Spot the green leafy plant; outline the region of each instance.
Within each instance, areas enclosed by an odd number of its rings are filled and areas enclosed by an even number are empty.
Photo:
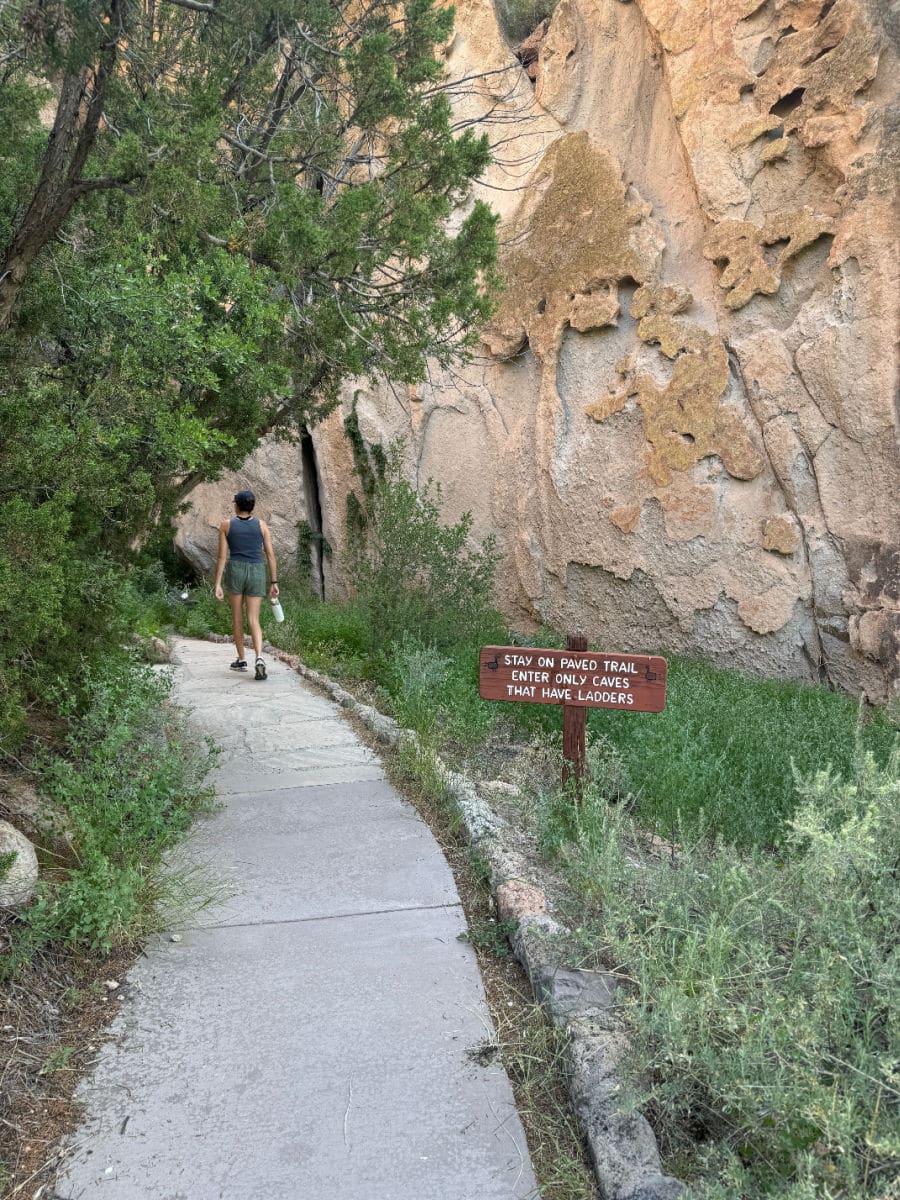
[[[517,926],[517,922],[513,920],[498,920],[491,917],[472,922],[467,930],[458,935],[459,940],[468,942],[480,949],[488,951],[496,957],[508,957],[511,952],[509,941]]]
[[[63,1046],[58,1048],[50,1054],[44,1063],[39,1074],[49,1074],[58,1071],[63,1071],[71,1069],[69,1065],[72,1057],[75,1054],[76,1048],[72,1046]]]
[[[155,903],[160,856],[184,834],[195,812],[209,800],[203,781],[214,756],[210,745],[197,746],[184,728],[181,715],[168,703],[170,680],[134,663],[126,655],[112,655],[101,665],[87,665],[77,691],[61,683],[53,699],[70,726],[63,753],[46,753],[37,763],[42,792],[66,813],[72,832],[73,866],[40,881],[35,901],[22,915],[16,944],[5,968],[14,970],[45,943],[56,940],[102,952],[139,933]]]
[[[401,448],[395,446],[388,458],[384,478],[375,484],[365,538],[358,546],[350,564],[360,603],[369,615],[375,648],[385,648],[412,633],[419,642],[438,648],[476,644],[504,627],[492,604],[497,555],[494,539],[488,536],[481,544],[472,544],[472,514],[464,513],[455,524],[442,524],[442,494],[439,485],[430,482],[416,491],[402,475]]]

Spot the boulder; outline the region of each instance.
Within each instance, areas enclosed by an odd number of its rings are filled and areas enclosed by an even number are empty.
[[[299,447],[269,438],[248,458],[240,470],[226,473],[219,482],[201,484],[188,495],[188,509],[178,521],[176,546],[198,572],[208,574],[216,567],[219,523],[233,515],[232,496],[247,487],[257,495],[254,515],[264,519],[269,526],[280,570],[293,565],[297,559],[298,523],[308,519],[302,477],[302,462]]]
[[[0,818],[5,818],[37,845],[61,854],[71,846],[73,835],[71,825],[65,810],[39,794],[27,778],[20,776],[0,777]]]
[[[0,872],[0,909],[18,910],[26,906],[33,897],[38,877],[38,863],[34,847],[28,838],[7,821],[0,820],[0,863],[5,862],[8,855],[14,854],[13,861]]]

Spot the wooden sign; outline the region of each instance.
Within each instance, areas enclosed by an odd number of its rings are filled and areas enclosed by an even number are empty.
[[[582,708],[592,707],[639,712],[662,712],[666,703],[667,661],[659,656],[637,655],[624,652],[597,652],[584,649],[538,649],[529,647],[489,646],[481,650],[479,668],[479,693],[483,699],[572,706]]]

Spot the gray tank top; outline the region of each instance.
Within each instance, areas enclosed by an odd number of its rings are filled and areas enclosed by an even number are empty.
[[[258,517],[243,519],[233,516],[230,521],[227,537],[231,560],[254,563],[261,563],[263,559],[263,537]]]

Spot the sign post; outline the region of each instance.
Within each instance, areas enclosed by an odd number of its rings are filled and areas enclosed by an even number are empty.
[[[586,737],[586,706],[563,702],[563,752],[565,763],[563,770],[563,783],[574,777],[576,790],[580,801],[582,781],[585,769]],[[566,649],[575,652],[583,652],[587,650],[587,640],[583,633],[575,633],[567,636]]]
[[[589,651],[583,633],[568,636],[566,650],[508,646],[488,646],[481,649],[479,665],[479,695],[489,700],[563,705],[564,782],[573,776],[579,788],[585,767],[586,709],[592,707],[637,712],[662,712],[666,703],[667,661],[659,656],[612,652]]]

